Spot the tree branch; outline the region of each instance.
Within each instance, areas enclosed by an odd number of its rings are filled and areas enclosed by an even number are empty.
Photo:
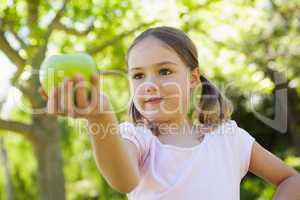
[[[12,33],[15,38],[20,44],[21,48],[26,49],[28,48],[28,46],[18,34],[15,30],[10,29],[9,31]]]
[[[65,9],[68,2],[68,0],[64,0],[62,7],[58,10],[55,16],[49,25],[48,31],[45,36],[45,41],[46,41],[45,43],[47,46],[48,40],[55,27],[59,22],[63,14]]]
[[[0,158],[2,162],[5,180],[5,190],[7,195],[7,199],[10,200],[14,199],[12,183],[12,179],[10,174],[9,161],[7,151],[4,144],[4,140],[1,136],[0,139]]]
[[[1,49],[11,61],[13,63],[14,63],[17,68],[17,71],[12,79],[12,84],[14,84],[20,75],[23,71],[26,64],[26,60],[22,58],[19,54],[17,50],[13,49],[13,48],[10,44],[5,36],[6,29],[10,29],[8,31],[12,33],[17,40],[19,41],[21,46],[25,44],[17,34],[17,33],[13,31],[14,22],[8,19],[9,7],[7,7],[4,11],[4,15],[0,20],[0,51]]]
[[[125,69],[107,69],[103,70],[100,70],[98,71],[100,75],[107,76],[122,76],[122,75],[127,73],[127,70]]]
[[[48,26],[48,30],[44,36],[44,42],[40,47],[33,59],[31,64],[33,68],[39,68],[41,63],[43,60],[44,59],[48,44],[49,39],[55,27],[59,22],[59,21],[61,18],[68,2],[68,0],[64,0],[64,1],[61,8],[58,10],[55,16]]]
[[[19,54],[19,53],[12,48],[6,38],[5,39],[4,31],[0,30],[0,48],[7,56],[18,68],[22,68],[24,67],[26,62]]]
[[[12,81],[13,82],[18,79],[19,75],[23,72],[26,62],[19,54],[19,53],[12,48],[9,43],[5,37],[4,32],[3,30],[0,30],[0,48],[12,62],[16,65],[17,69],[17,72],[16,72],[14,77]]]
[[[28,16],[28,23],[29,27],[34,28],[38,22],[38,14],[40,1],[38,0],[27,0]]]
[[[33,130],[32,125],[26,124],[19,122],[15,121],[11,121],[2,119],[0,119],[0,129],[2,129],[12,131],[18,134],[22,135],[26,138],[32,140],[33,138]]]
[[[39,98],[35,95],[37,95],[33,88],[29,88],[29,86],[25,86],[19,83],[15,83],[17,84],[15,85],[22,93],[30,102],[33,108],[38,107],[38,103],[40,102]]]
[[[159,20],[155,20],[149,23],[143,23],[136,27],[131,30],[127,31],[124,32],[105,42],[88,50],[87,50],[90,54],[94,55],[100,52],[106,48],[110,46],[116,42],[132,34],[138,30],[144,27],[146,27],[154,24]]]
[[[88,34],[88,33],[94,29],[94,26],[92,22],[91,25],[87,27],[87,29],[83,31],[80,31],[74,28],[69,27],[65,25],[60,22],[59,22],[57,23],[56,24],[55,29],[61,30],[69,34],[75,35],[78,36],[84,36]]]

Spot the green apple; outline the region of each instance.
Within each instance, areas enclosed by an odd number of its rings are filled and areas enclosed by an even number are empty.
[[[45,59],[42,64],[40,68],[39,74],[39,78],[42,86],[46,93],[48,94],[55,88],[61,85],[65,77],[67,77],[70,79],[74,79],[76,74],[81,74],[86,81],[90,83],[92,73],[96,72],[97,68],[96,64],[91,56],[85,53],[77,52],[73,53],[63,54],[57,55],[53,55]]]

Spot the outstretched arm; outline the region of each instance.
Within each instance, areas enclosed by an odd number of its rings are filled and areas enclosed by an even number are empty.
[[[102,174],[108,182],[111,187],[119,192],[128,193],[134,189],[139,182],[139,175],[137,155],[137,151],[135,146],[128,141],[123,139],[120,135],[117,127],[118,123],[115,115],[107,115],[93,121],[89,121],[90,131],[90,136],[93,148],[95,160],[99,170],[103,173]],[[99,131],[99,126],[107,130],[105,131]]]

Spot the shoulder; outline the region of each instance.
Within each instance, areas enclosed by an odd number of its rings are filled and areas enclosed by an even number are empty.
[[[124,121],[119,124],[119,130],[121,135],[125,137],[134,137],[139,140],[144,140],[145,142],[150,140],[154,137],[151,131],[143,125],[140,124],[136,125],[133,123],[129,121]]]
[[[216,128],[216,130],[212,132],[211,136],[215,136],[213,140],[215,142],[217,142],[224,145],[221,146],[228,149],[236,154],[243,154],[243,153],[248,155],[251,150],[253,144],[255,140],[255,139],[249,132],[242,128],[237,124],[235,120],[229,120],[225,122],[224,122]]]
[[[254,139],[249,132],[244,129],[238,125],[236,121],[234,120],[227,120],[227,121],[222,123],[216,127],[215,131],[213,131],[213,134],[218,135],[222,135],[226,137],[230,136],[236,138],[243,137],[247,137],[250,139]]]
[[[148,129],[142,125],[135,125],[134,123],[127,121],[125,121],[119,124],[119,132],[122,138],[129,140],[132,143],[136,146],[138,154],[138,158],[139,166],[141,169],[143,165],[149,154],[152,145],[151,145],[153,140],[152,139],[156,136],[152,135],[152,131]]]
[[[239,127],[236,122],[235,120],[228,120],[226,121],[221,123],[213,127],[206,128],[209,130],[206,134],[213,136],[221,136],[225,137],[234,136],[238,133],[239,129]],[[205,131],[204,132],[205,134]]]
[[[248,131],[241,127],[235,122],[237,121],[231,120],[230,121],[228,125],[232,131],[233,135],[241,142],[248,143],[252,144],[255,139]]]
[[[121,122],[119,125],[119,129],[122,133],[127,134],[134,134],[135,130],[136,132],[134,124],[128,121],[123,121],[125,122]]]
[[[245,176],[249,168],[249,165],[251,157],[251,153],[255,139],[249,132],[241,127],[233,120],[229,120],[227,124],[225,125],[227,129],[225,136],[226,134],[227,136],[227,140],[233,152],[240,170],[240,176],[241,178]]]

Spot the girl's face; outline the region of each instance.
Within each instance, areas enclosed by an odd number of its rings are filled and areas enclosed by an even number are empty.
[[[128,72],[131,91],[133,94],[133,101],[138,111],[150,121],[160,122],[178,119],[184,119],[188,111],[190,92],[190,88],[195,87],[199,79],[199,73],[198,68],[192,72],[192,75],[190,79],[190,70],[182,61],[176,52],[159,40],[153,37],[147,37],[135,45],[131,50],[128,56]],[[146,101],[155,97],[162,98],[158,101],[150,102]]]

